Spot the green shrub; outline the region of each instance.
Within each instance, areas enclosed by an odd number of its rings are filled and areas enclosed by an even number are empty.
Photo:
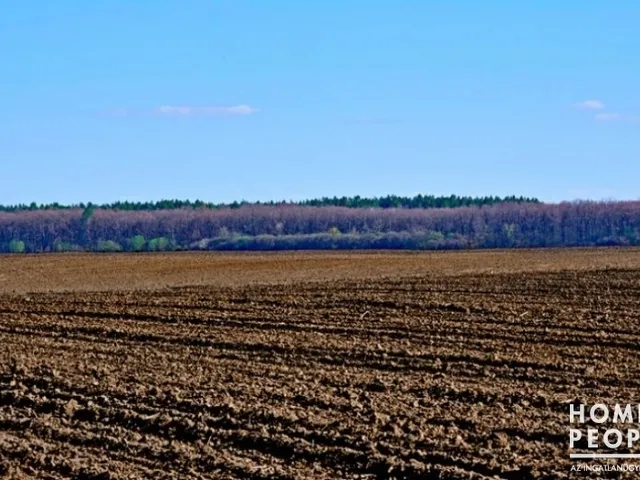
[[[64,252],[81,251],[83,250],[81,246],[72,243],[59,240],[55,240],[53,246],[53,250],[56,252]]]
[[[171,247],[171,243],[169,239],[165,237],[157,237],[159,238],[154,238],[148,242],[148,250],[153,251],[168,251]]]
[[[145,249],[146,243],[146,239],[141,235],[137,235],[133,237],[129,240],[130,245],[130,249],[133,251],[141,251]]]
[[[100,240],[97,245],[96,250],[100,252],[115,252],[122,251],[122,246],[116,242],[111,240]]]
[[[24,253],[26,249],[25,247],[25,243],[23,241],[14,239],[9,242],[9,251],[12,253]]]

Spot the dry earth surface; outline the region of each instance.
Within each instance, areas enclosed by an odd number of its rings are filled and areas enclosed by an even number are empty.
[[[428,253],[161,254],[0,256],[0,478],[99,479],[168,478],[182,479],[485,478],[526,479],[571,478],[568,444],[568,402],[640,403],[640,249],[578,249]],[[623,473],[603,478],[637,478]]]

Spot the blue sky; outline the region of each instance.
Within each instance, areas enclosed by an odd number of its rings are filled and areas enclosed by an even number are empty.
[[[148,1],[60,0],[55,2],[6,0],[0,14],[0,203],[153,200],[165,198],[198,198],[211,201],[294,199],[339,195],[429,194],[519,194],[555,201],[583,198],[640,199],[640,60],[640,3],[636,1],[420,1],[330,0],[319,2],[218,0]]]

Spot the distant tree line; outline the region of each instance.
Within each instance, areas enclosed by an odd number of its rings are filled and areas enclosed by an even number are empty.
[[[35,203],[4,206],[0,204],[0,211],[7,212],[50,210],[69,210],[91,208],[106,210],[133,211],[150,211],[183,209],[187,208],[196,209],[219,209],[230,208],[234,209],[249,206],[282,206],[286,205],[319,207],[324,206],[336,206],[352,208],[454,208],[458,207],[493,205],[503,203],[541,203],[535,198],[508,196],[503,197],[495,196],[476,197],[451,195],[447,196],[419,195],[411,197],[389,195],[382,197],[325,197],[318,199],[305,200],[296,202],[290,201],[249,202],[245,201],[228,203],[212,203],[199,200],[162,200],[154,202],[138,202],[120,201],[107,204],[97,205],[80,203],[72,205],[63,205],[58,203],[44,204]]]
[[[493,205],[430,209],[390,208],[351,208],[343,206],[255,205],[209,209],[121,210],[87,206],[83,208],[22,210],[11,212],[0,212],[0,251],[19,253],[29,252],[98,251],[159,251],[187,249],[240,250],[393,248],[398,249],[431,249],[619,245],[640,245],[640,202],[589,202],[555,204],[531,203],[501,203]]]
[[[493,205],[503,203],[541,203],[536,198],[509,196],[504,197],[494,196],[475,197],[454,195],[444,196],[423,195],[419,194],[411,197],[391,195],[369,198],[357,196],[351,197],[326,197],[298,202],[297,205],[304,206],[335,206],[353,208],[409,208],[413,209],[440,208],[455,208],[460,207]]]

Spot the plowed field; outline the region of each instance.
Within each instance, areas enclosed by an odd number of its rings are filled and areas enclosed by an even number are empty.
[[[224,255],[220,254],[4,256],[0,265],[0,477],[57,479],[202,478],[324,479],[361,478],[494,478],[519,479],[581,477],[568,469],[568,402],[640,403],[640,251],[632,249],[499,252]],[[616,478],[638,478],[632,473],[618,473]]]

